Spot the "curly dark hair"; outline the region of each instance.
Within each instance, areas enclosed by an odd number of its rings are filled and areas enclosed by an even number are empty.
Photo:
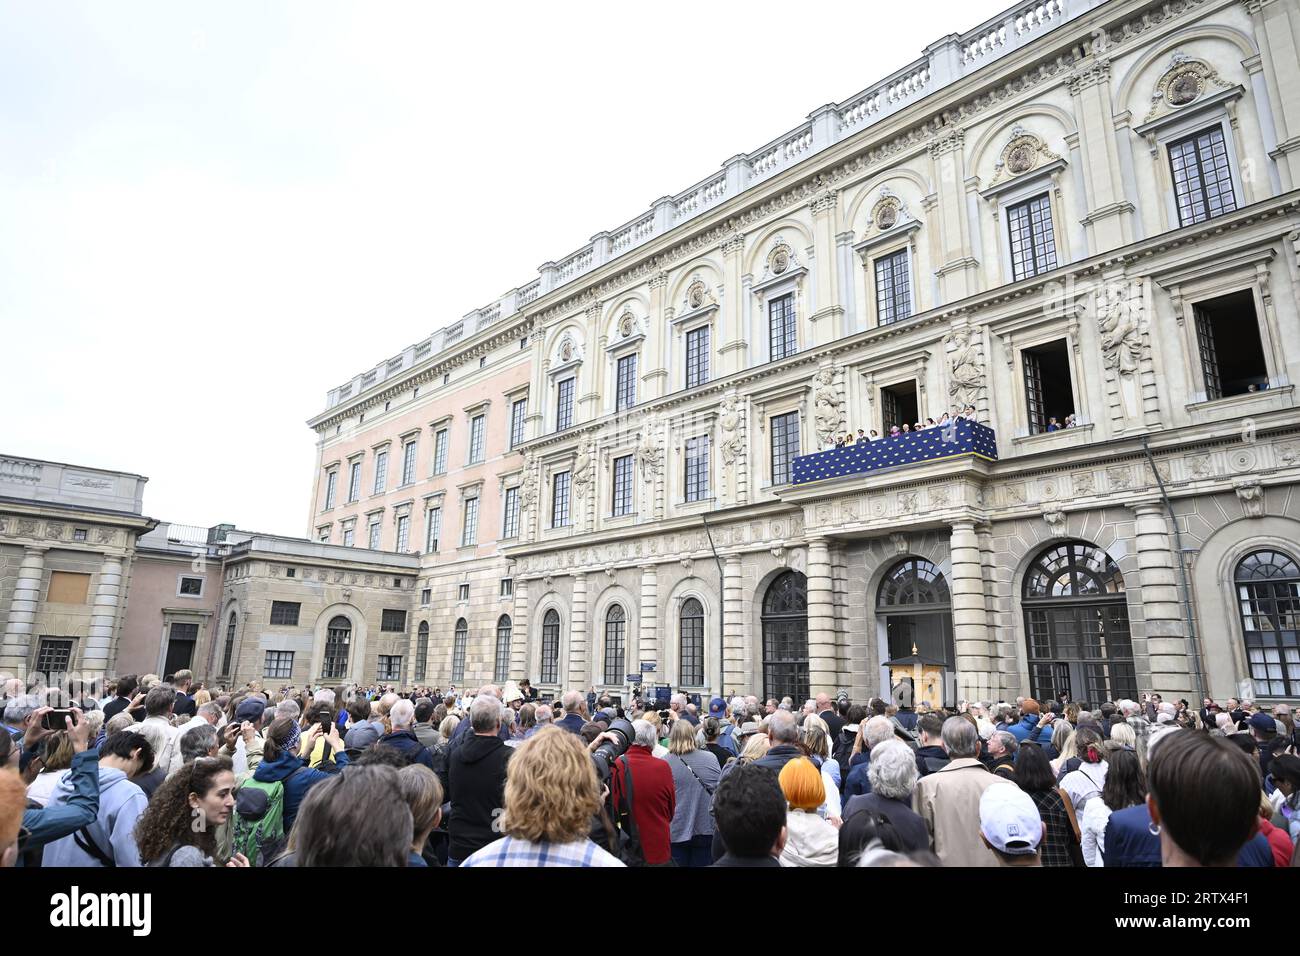
[[[192,825],[193,812],[187,800],[192,792],[203,797],[214,788],[216,779],[221,772],[232,772],[232,761],[225,757],[199,759],[187,764],[160,786],[137,823],[135,837],[143,863],[147,864],[161,858],[176,844],[195,846],[211,857],[216,851],[215,831],[208,827],[196,833]]]

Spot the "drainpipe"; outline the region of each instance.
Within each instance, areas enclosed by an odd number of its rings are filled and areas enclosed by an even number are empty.
[[[720,656],[724,647],[724,634],[725,580],[723,564],[714,544],[706,513],[701,515],[702,521],[719,574],[719,583],[718,644]],[[726,688],[721,683],[723,674],[719,673],[720,693],[726,693]]]
[[[1141,437],[1143,451],[1154,475],[1164,504],[1169,522],[1172,527],[1180,574],[1181,593],[1187,628],[1187,643],[1197,690],[1197,697],[1203,700],[1206,695],[1206,690],[1199,650],[1199,640],[1191,607],[1190,590],[1180,531],[1166,488],[1149,447],[1148,436],[1144,433]]]

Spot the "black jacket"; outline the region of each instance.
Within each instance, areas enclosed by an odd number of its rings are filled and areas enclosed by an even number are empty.
[[[385,745],[401,752],[407,759],[409,763],[420,763],[432,770],[436,768],[430,750],[420,743],[414,732],[410,730],[393,731],[379,738],[376,745]]]
[[[714,867],[760,867],[765,868],[774,867],[779,868],[780,864],[776,858],[771,856],[756,858],[746,858],[734,856],[727,853],[710,865]]]
[[[504,805],[504,790],[507,763],[512,751],[497,736],[472,735],[450,753],[448,770],[450,813],[448,827],[450,840],[449,859],[462,860],[501,836],[493,827]]]
[[[919,776],[923,777],[940,769],[949,762],[947,753],[942,746],[929,745],[918,748],[915,754],[915,758]]]

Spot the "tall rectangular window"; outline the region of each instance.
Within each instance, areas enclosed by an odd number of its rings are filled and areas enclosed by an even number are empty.
[[[1269,375],[1260,335],[1260,328],[1253,293],[1249,290],[1242,290],[1194,303],[1193,308],[1200,360],[1205,386],[1206,400],[1214,400],[1269,388]]]
[[[770,300],[768,304],[770,340],[770,359],[775,360],[795,354],[798,350],[793,298],[792,293]]]
[[[557,383],[556,410],[556,431],[562,431],[572,426],[573,420],[573,413],[575,378],[567,378]]]
[[[413,483],[415,479],[415,472],[417,448],[417,443],[414,441],[406,443],[403,447],[403,456],[401,484],[406,485]]]
[[[475,497],[466,499],[464,510],[464,519],[462,527],[461,547],[474,546],[477,542],[477,531],[479,499]]]
[[[350,524],[343,527],[342,543],[345,547],[352,547],[355,545],[355,534],[354,525]]]
[[[793,462],[800,452],[799,412],[792,412],[771,418],[771,452],[772,472],[771,483],[775,486],[789,483],[792,477],[791,472]]]
[[[908,318],[912,312],[910,291],[909,250],[905,249],[874,259],[878,325],[885,325]]]
[[[1013,281],[1035,276],[1055,269],[1057,265],[1056,250],[1049,196],[1046,193],[1007,208],[1007,217]]]
[[[502,537],[507,539],[517,537],[519,532],[520,505],[519,500],[519,487],[506,488],[505,496],[503,522]]]
[[[685,501],[690,502],[703,500],[709,496],[709,462],[710,438],[707,434],[686,439],[685,454]]]
[[[383,450],[376,453],[375,462],[375,474],[374,479],[373,494],[382,494],[386,488],[388,450]]]
[[[448,430],[444,428],[438,430],[435,435],[435,443],[433,469],[433,475],[439,475],[446,473],[448,452],[449,438]]]
[[[616,517],[628,515],[632,513],[633,487],[633,455],[627,455],[615,459],[613,463],[613,482],[612,515]]]
[[[354,502],[360,499],[361,473],[362,462],[358,460],[351,462],[350,467],[348,498],[348,502]]]
[[[1075,412],[1074,406],[1068,344],[1062,339],[1053,342],[1022,350],[1022,361],[1024,369],[1029,432],[1033,434],[1057,431],[1063,428],[1067,417]]]
[[[566,471],[555,474],[553,478],[552,527],[561,527],[569,525],[569,501],[570,473]]]
[[[686,334],[686,387],[691,388],[706,384],[709,380],[710,326],[706,325],[690,331]]]
[[[327,475],[327,486],[326,490],[324,510],[329,510],[333,508],[335,504],[338,474],[336,470],[331,470]]]
[[[292,668],[294,653],[285,651],[269,651],[265,652],[264,677],[286,679],[292,677]]]
[[[513,448],[523,443],[525,436],[525,424],[527,413],[527,398],[513,401],[511,408],[510,443],[510,447]]]
[[[615,411],[619,411],[630,408],[636,404],[637,354],[631,354],[618,359],[617,363]]]
[[[486,416],[481,414],[473,417],[471,421],[470,432],[469,464],[481,463],[484,459],[485,431]]]
[[[1215,126],[1170,144],[1168,148],[1173,177],[1180,226],[1194,224],[1234,211],[1237,207],[1231,177],[1226,145],[1221,126]]]
[[[397,551],[403,553],[409,551],[409,542],[410,520],[409,515],[403,515],[398,517],[397,524]]]
[[[368,547],[371,551],[380,549],[381,533],[381,525],[379,519],[373,519],[368,526]]]
[[[426,537],[426,544],[425,549],[426,553],[436,553],[439,549],[439,540],[441,529],[441,507],[435,507],[427,510]]]

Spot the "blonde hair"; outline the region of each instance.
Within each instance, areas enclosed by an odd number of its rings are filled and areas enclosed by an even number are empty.
[[[413,763],[398,770],[398,781],[400,790],[412,813],[415,838],[435,827],[443,799],[443,789],[437,775],[423,764]]]
[[[211,693],[205,688],[196,692],[193,697],[194,703],[197,708],[205,704],[211,702],[212,698]]]
[[[1132,727],[1125,722],[1113,724],[1110,729],[1109,739],[1114,742],[1122,746],[1128,746],[1136,749],[1136,733]]]
[[[508,763],[504,799],[505,809],[500,818],[501,831],[512,837],[533,842],[570,843],[585,837],[589,830],[592,816],[599,810],[601,798],[598,781],[591,758],[578,737],[559,727],[545,727],[519,746]]]
[[[825,786],[819,769],[807,757],[799,757],[788,761],[779,773],[779,784],[791,809],[814,811],[826,800]]]
[[[770,747],[770,739],[765,733],[757,733],[750,736],[739,758],[743,762],[748,763],[765,756]]]
[[[1077,756],[1075,733],[1069,726],[1068,722],[1062,720],[1056,722],[1053,726],[1053,733],[1050,741],[1057,749],[1060,761],[1063,762]],[[1057,738],[1064,736],[1064,744]]]
[[[675,722],[670,733],[668,748],[671,754],[682,755],[697,751],[694,726],[689,721],[682,719]]]
[[[42,772],[59,771],[69,768],[75,753],[74,747],[71,739],[66,731],[57,731],[46,738],[42,763]]]
[[[89,726],[89,739],[93,742],[102,726],[105,718],[103,710],[95,710],[83,714],[82,718]]]
[[[459,724],[461,718],[453,714],[449,714],[442,721],[439,726],[438,731],[443,738],[449,740]]]

